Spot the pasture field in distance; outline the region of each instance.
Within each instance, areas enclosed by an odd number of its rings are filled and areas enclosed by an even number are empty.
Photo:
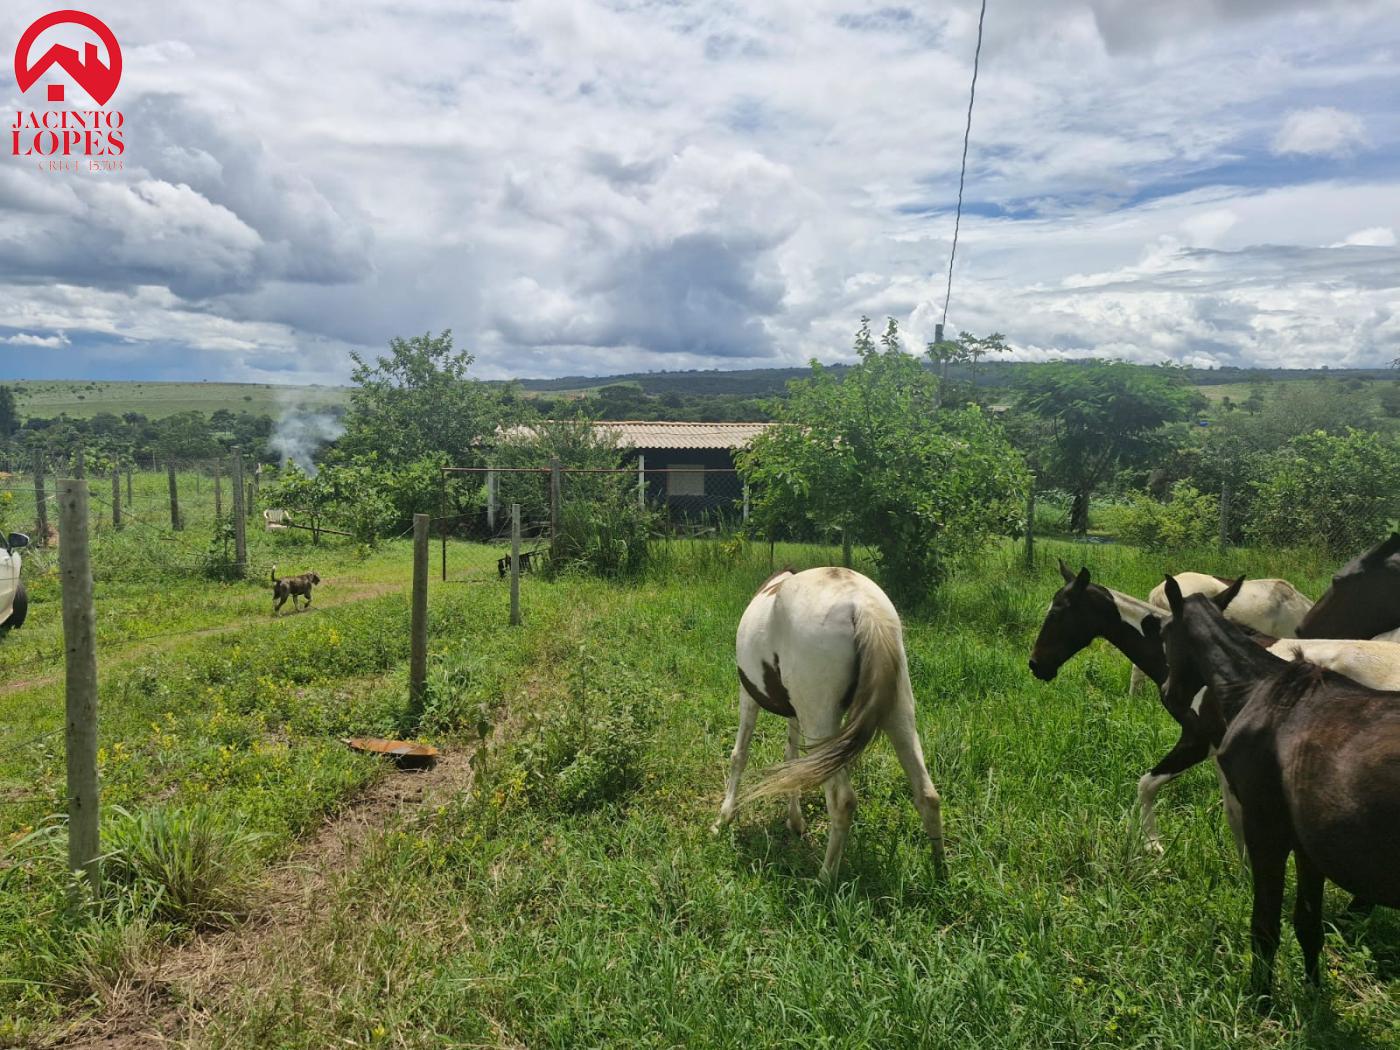
[[[1151,695],[1127,696],[1128,662],[1100,641],[1047,684],[1032,679],[1025,659],[1058,579],[1054,556],[1089,564],[1099,582],[1144,595],[1167,568],[1285,576],[1316,596],[1333,565],[1303,554],[1238,551],[1164,560],[1121,547],[1041,542],[1032,575],[1008,543],[955,576],[931,613],[904,617],[921,737],[944,804],[951,877],[940,884],[896,758],[879,740],[856,768],[857,812],[841,881],[830,891],[816,883],[827,823],[819,792],[806,796],[807,838],[788,834],[781,799],[742,809],[731,830],[710,835],[738,715],[732,641],[740,612],[769,571],[766,546],[690,540],[666,545],[643,583],[527,577],[522,588],[525,626],[506,626],[506,587],[494,580],[495,547],[453,542],[451,583],[431,582],[432,653],[424,737],[460,754],[487,727],[491,744],[467,791],[440,804],[402,809],[335,873],[303,923],[263,932],[252,975],[198,1002],[191,1045],[217,1047],[448,1046],[1394,1047],[1400,1040],[1400,920],[1383,908],[1366,920],[1342,919],[1346,896],[1329,889],[1325,997],[1304,988],[1297,946],[1286,932],[1272,1015],[1259,1014],[1246,996],[1250,889],[1226,827],[1214,776],[1204,765],[1164,790],[1159,805],[1166,856],[1145,855],[1135,816],[1136,779],[1177,740],[1172,723]],[[214,634],[133,645],[104,666],[104,785],[114,804],[202,807],[209,820],[258,832],[253,861],[275,867],[300,837],[374,778],[398,775],[342,749],[339,737],[395,731],[406,694],[408,543],[394,540],[373,553],[258,535],[255,561],[326,576],[312,611],[272,620],[264,580],[214,586],[187,579],[99,584],[99,615],[155,617],[150,632],[197,625]],[[156,941],[189,938],[177,919],[71,918],[61,883],[30,854],[0,880],[0,1015],[16,1018],[0,1038],[36,1041],[79,1012],[102,1014],[122,977],[150,972]],[[0,724],[22,733],[54,725],[61,682],[0,689]],[[5,791],[60,785],[62,755],[52,747],[0,756]],[[26,629],[0,646],[54,644],[57,593],[41,589]],[[762,714],[748,776],[781,757],[783,725]],[[53,806],[0,806],[0,841],[12,841]],[[779,545],[777,562],[801,567],[840,560],[838,549]],[[168,1002],[183,1010],[178,974]]]
[[[310,408],[323,408],[348,403],[349,388],[322,386],[281,386],[265,384],[202,382],[196,383],[96,380],[8,380],[3,383],[16,390],[20,416],[56,417],[62,413],[74,418],[90,418],[102,412],[118,415],[135,411],[153,419],[188,411],[211,413],[223,409],[234,413],[243,412],[276,417],[288,406],[304,405]]]

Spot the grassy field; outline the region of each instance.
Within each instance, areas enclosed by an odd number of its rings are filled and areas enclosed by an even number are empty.
[[[76,418],[90,418],[100,413],[138,412],[154,419],[192,410],[211,414],[219,409],[277,417],[289,404],[317,408],[347,403],[349,388],[318,386],[283,386],[231,383],[171,383],[147,381],[112,381],[22,380],[5,382],[17,392],[20,416],[52,417],[64,414]]]
[[[483,582],[432,587],[434,655],[423,733],[453,751],[468,747],[485,728],[492,743],[467,793],[392,817],[328,883],[313,916],[267,937],[250,979],[192,1006],[176,1043],[213,1047],[474,1046],[1392,1047],[1400,1044],[1400,922],[1385,911],[1328,933],[1326,994],[1306,991],[1296,946],[1286,936],[1273,1013],[1260,1014],[1246,996],[1248,887],[1223,820],[1214,777],[1203,767],[1167,789],[1159,807],[1167,855],[1145,856],[1135,820],[1135,781],[1176,739],[1170,720],[1148,696],[1127,697],[1127,662],[1100,642],[1047,685],[1030,678],[1025,657],[1057,578],[1054,555],[1088,562],[1102,582],[1145,594],[1165,566],[1125,548],[1041,543],[1037,571],[1027,575],[1011,547],[992,551],[946,586],[935,612],[905,619],[920,728],[950,832],[950,879],[939,883],[893,753],[879,741],[855,774],[859,804],[842,881],[829,891],[815,881],[827,824],[818,793],[807,798],[808,837],[788,834],[780,801],[756,806],[719,838],[709,834],[737,716],[732,647],[736,620],[768,568],[766,549],[701,541],[668,547],[644,584],[527,578],[524,628],[505,626],[504,588],[489,580],[494,549],[454,544],[452,570]],[[384,772],[337,744],[344,734],[395,731],[403,713],[408,550],[401,541],[369,555],[349,547],[271,547],[284,537],[258,536],[258,558],[313,559],[331,582],[311,613],[271,620],[262,584],[169,583],[159,601],[135,584],[98,597],[113,618],[173,604],[176,629],[225,625],[220,633],[115,646],[104,666],[103,777],[109,799],[134,810],[196,812],[240,846],[244,865],[271,865],[339,804]],[[183,942],[198,922],[134,884],[86,908],[69,905],[51,847],[27,840],[0,864],[0,1012],[13,1042],[38,1041],[74,1015],[121,1001],[122,978],[147,972],[160,945]],[[1317,594],[1332,566],[1301,555],[1237,553],[1176,560],[1171,568],[1286,576]],[[54,682],[0,691],[5,740],[55,726],[62,696]],[[52,746],[0,754],[4,790],[57,792],[62,760]],[[55,807],[42,802],[0,805],[0,834],[14,841]],[[780,721],[762,716],[751,770],[781,756]],[[53,640],[58,604],[45,592],[33,611],[33,638]],[[779,562],[825,564],[837,551],[780,546]],[[1328,918],[1339,917],[1346,897],[1329,890]]]

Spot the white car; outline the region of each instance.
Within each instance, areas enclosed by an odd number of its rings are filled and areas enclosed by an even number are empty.
[[[29,537],[20,533],[11,533],[3,542],[3,548],[0,552],[0,636],[23,625],[27,615],[28,601],[26,589],[21,579],[21,560],[18,550],[29,545]]]

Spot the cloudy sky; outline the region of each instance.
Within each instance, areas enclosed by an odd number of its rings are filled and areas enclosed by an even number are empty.
[[[82,376],[306,382],[344,379],[351,349],[377,350],[393,335],[451,328],[487,377],[790,364],[845,357],[860,314],[896,317],[914,338],[927,339],[941,313],[976,27],[976,0],[902,6],[820,0],[537,0],[191,3],[90,0],[122,42],[126,72],[112,104],[126,114],[124,173],[55,175],[0,153],[0,377]],[[1143,361],[1349,367],[1388,363],[1400,350],[1400,2],[1259,0],[989,0],[949,327],[1004,332],[1023,358],[1092,353]],[[10,0],[0,12],[0,54],[8,55],[28,23],[60,4]],[[8,69],[0,80],[7,129],[17,108],[43,108],[45,78],[23,97]]]

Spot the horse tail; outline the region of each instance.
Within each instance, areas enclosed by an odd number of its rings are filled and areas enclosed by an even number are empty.
[[[903,678],[904,658],[899,620],[880,609],[857,605],[853,615],[856,652],[855,676],[848,695],[850,699],[846,724],[837,734],[815,744],[809,754],[780,764],[767,771],[743,796],[745,801],[807,789],[820,785],[857,758],[872,741],[896,703]]]
[[[271,581],[275,583],[278,578],[276,574],[276,567],[274,563],[271,568]]]

